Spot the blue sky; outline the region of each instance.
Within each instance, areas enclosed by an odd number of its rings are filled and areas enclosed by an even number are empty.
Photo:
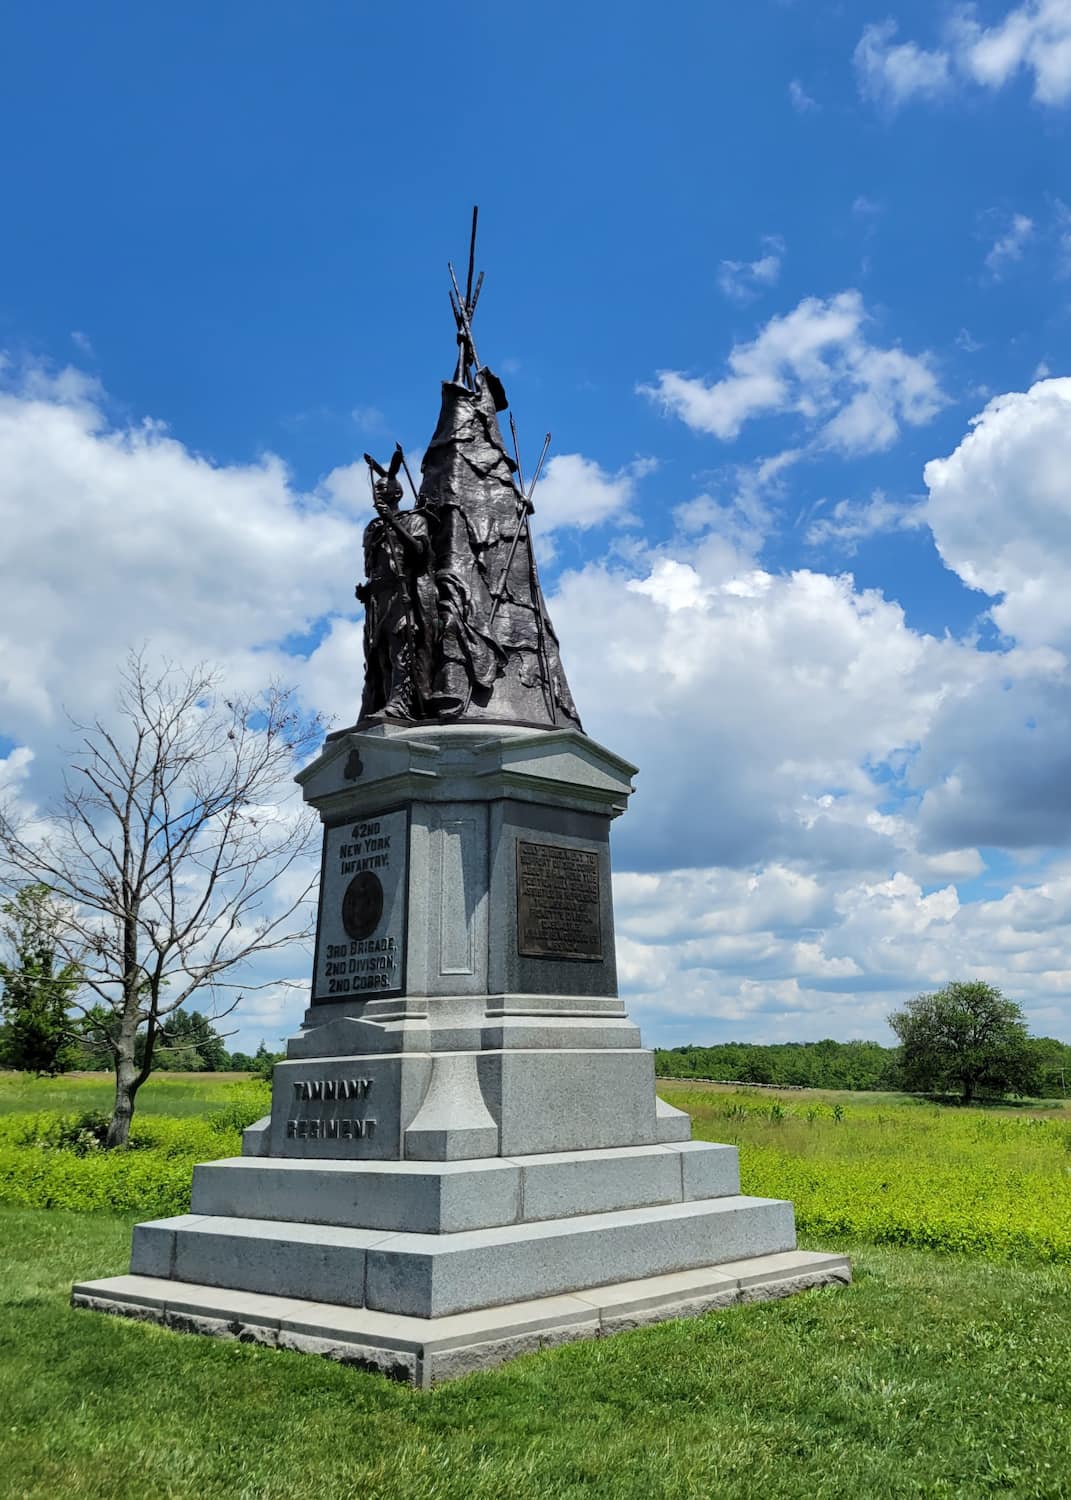
[[[1071,0],[957,6],[794,3],[401,7],[353,3],[19,6],[0,22],[0,125],[9,144],[0,172],[8,230],[0,242],[0,505],[11,547],[0,617],[0,780],[29,806],[47,805],[62,766],[63,713],[108,703],[116,664],[129,643],[214,662],[245,686],[275,672],[293,678],[307,703],[347,722],[360,696],[359,619],[351,602],[366,504],[360,452],[426,442],[453,351],[444,262],[464,260],[470,204],[481,204],[480,355],[505,377],[527,454],[555,434],[536,521],[545,581],[575,695],[589,731],[641,765],[634,807],[615,831],[622,984],[651,1041],[887,1035],[883,1017],[909,993],[979,973],[1022,1002],[1038,1030],[1071,1037],[1071,815],[1066,654],[1071,647]],[[268,988],[242,1012],[246,1040],[285,1033],[302,1009],[292,992]]]

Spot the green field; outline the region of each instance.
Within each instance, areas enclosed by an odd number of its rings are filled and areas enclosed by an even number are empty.
[[[65,1074],[53,1079],[0,1071],[0,1117],[15,1113],[50,1111],[70,1113],[94,1109],[109,1109],[114,1097],[114,1083],[109,1073],[83,1073]],[[186,1074],[157,1072],[138,1092],[136,1108],[139,1116],[149,1114],[181,1117],[198,1116],[217,1106],[231,1085],[251,1081],[249,1073],[202,1073]]]
[[[798,1227],[827,1241],[915,1246],[1020,1263],[1071,1263],[1071,1111],[1064,1103],[1032,1108],[962,1108],[931,1103],[908,1096],[735,1090],[662,1084],[662,1097],[691,1113],[695,1137],[739,1145],[744,1190],[760,1195],[788,1197],[795,1203]]]
[[[697,1500],[833,1497],[1065,1497],[1071,1495],[1071,1410],[1066,1353],[1071,1337],[1071,1266],[1065,1253],[1071,1122],[1066,1111],[941,1110],[897,1097],[776,1094],[672,1087],[665,1096],[693,1110],[697,1135],[740,1143],[746,1188],[797,1196],[809,1247],[851,1247],[856,1283],[538,1354],[425,1394],[313,1358],[176,1334],[151,1326],[69,1309],[70,1282],[125,1270],[134,1211],[86,1213],[11,1204],[0,1210],[4,1273],[0,1299],[0,1497],[302,1497],[327,1493],[391,1500],[444,1500],[448,1497],[693,1497]],[[178,1170],[168,1190],[177,1193],[193,1162],[185,1147],[236,1149],[238,1118],[258,1104],[229,1081],[203,1076],[160,1080],[138,1124],[145,1172]],[[101,1105],[99,1081],[78,1079],[43,1084],[0,1077],[0,1153],[42,1158],[82,1192],[101,1158],[57,1148],[46,1121]],[[898,1223],[948,1237],[963,1214],[972,1234],[952,1233],[944,1250],[905,1248]],[[37,1121],[35,1138],[17,1144],[28,1119]],[[993,1234],[1010,1211],[1015,1232]]]

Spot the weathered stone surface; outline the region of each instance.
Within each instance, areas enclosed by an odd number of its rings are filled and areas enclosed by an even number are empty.
[[[623,1312],[635,1314],[692,1300],[728,1298],[729,1303],[738,1299],[739,1280],[722,1268],[703,1266],[694,1269],[605,1285],[579,1291],[574,1294],[578,1300],[598,1309],[601,1317],[614,1316]]]
[[[435,1317],[583,1288],[746,1258],[749,1252],[785,1251],[795,1246],[791,1204],[737,1196],[435,1235],[389,1232],[221,1216],[189,1216],[152,1225],[152,1233],[136,1241],[132,1269],[144,1276],[152,1264],[162,1265],[159,1248],[166,1234],[173,1236],[165,1275],[177,1280],[422,1317]]]
[[[456,995],[486,995],[488,984],[487,960],[490,911],[488,871],[488,804],[481,802],[463,801],[450,803],[419,803],[413,810],[409,964],[408,987],[410,992],[443,998]]]
[[[526,1298],[572,1292],[586,1286],[655,1275],[738,1258],[752,1250],[788,1250],[795,1242],[791,1205],[770,1200],[737,1197],[701,1203],[677,1204],[469,1232],[445,1237],[399,1235],[368,1250],[365,1301],[369,1307],[421,1317],[437,1317]]]
[[[264,1157],[270,1154],[271,1115],[267,1115],[245,1129],[242,1134],[242,1155],[249,1157]]]
[[[133,1234],[131,1262],[131,1271],[135,1276],[164,1277],[174,1275],[176,1232],[200,1222],[200,1215],[180,1215],[168,1219],[144,1222],[135,1226]]]
[[[194,1216],[211,1215],[437,1234],[508,1224],[731,1195],[740,1191],[736,1148],[703,1142],[448,1162],[351,1162],[241,1157],[202,1164],[195,1168],[191,1208]]]
[[[483,1095],[500,1128],[500,1152],[507,1157],[657,1143],[652,1054],[644,1050],[514,1051],[482,1054],[477,1061]]]
[[[528,1222],[682,1201],[679,1159],[659,1146],[585,1152],[555,1153],[516,1159],[523,1169],[523,1217]]]
[[[724,1267],[724,1272],[736,1279],[740,1288],[740,1300],[745,1302],[766,1300],[789,1295],[817,1285],[836,1284],[849,1284],[851,1280],[850,1260],[846,1256],[815,1252],[798,1251],[791,1254],[756,1256],[738,1261]]]
[[[347,1306],[360,1306],[364,1297],[366,1251],[385,1237],[382,1232],[322,1225],[274,1224],[252,1219],[206,1216],[176,1227],[169,1275],[175,1280],[247,1291],[306,1297]],[[141,1257],[136,1240],[131,1268],[140,1274],[148,1274],[149,1257]]]
[[[498,1159],[459,1163],[305,1162],[292,1160],[235,1158],[195,1167],[192,1203],[195,1213],[424,1233],[448,1233],[514,1222],[519,1215],[521,1166]]]
[[[590,1050],[598,1048],[616,1049],[640,1048],[640,1029],[625,1019],[582,1016],[544,1017],[511,1016],[491,1024],[481,1026],[479,1042],[483,1050],[518,1049],[526,1050],[575,1049]]]
[[[691,1121],[687,1113],[671,1106],[659,1097],[655,1100],[656,1114],[656,1139],[661,1142],[688,1141],[691,1136]]]
[[[372,1344],[313,1337],[281,1329],[278,1336],[278,1348],[294,1352],[315,1354],[360,1369],[412,1384],[420,1384],[420,1363],[415,1355],[406,1354],[389,1348],[379,1348]]]
[[[73,1306],[124,1317],[137,1321],[161,1322],[163,1318],[162,1306],[140,1302],[135,1303],[123,1301],[120,1297],[102,1296],[95,1296],[88,1292],[80,1290],[77,1284],[72,1290],[71,1302]]]
[[[424,1319],[268,1296],[261,1298],[206,1286],[184,1286],[169,1280],[126,1276],[75,1284],[71,1302],[77,1307],[105,1310],[136,1318],[167,1322],[216,1336],[251,1339],[273,1347],[315,1353],[424,1387],[567,1341],[602,1336],[670,1318],[695,1315],[739,1303],[784,1295],[787,1284],[797,1289],[850,1280],[850,1269],[844,1256],[798,1251],[741,1261],[744,1287],[729,1265],[645,1278],[619,1285],[592,1288],[570,1296],[554,1296],[432,1319]]]
[[[482,1343],[427,1352],[422,1363],[422,1384],[424,1388],[517,1358],[597,1335],[600,1330],[595,1323],[583,1323],[578,1321],[527,1332],[510,1333]]]
[[[407,1159],[444,1161],[497,1156],[499,1147],[499,1129],[484,1100],[477,1069],[477,1058],[475,1053],[446,1052],[434,1057],[428,1090],[418,1112],[404,1132],[404,1153]]]
[[[680,1164],[682,1177],[682,1200],[687,1201],[733,1195],[740,1192],[739,1154],[737,1148],[729,1145],[684,1139],[665,1149],[671,1150]]]

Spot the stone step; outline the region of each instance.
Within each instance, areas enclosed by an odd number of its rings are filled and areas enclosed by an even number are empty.
[[[774,1299],[817,1286],[850,1283],[852,1270],[846,1256],[819,1252],[790,1251],[723,1263],[713,1269],[706,1267],[442,1317],[433,1320],[181,1282],[153,1276],[127,1275],[75,1284],[71,1294],[75,1306],[158,1322],[179,1331],[207,1334],[320,1355],[381,1372],[422,1387],[492,1366],[515,1356],[573,1340],[598,1337],[677,1317],[694,1316],[739,1303]]]
[[[796,1248],[792,1205],[783,1201],[736,1196],[435,1235],[280,1222],[235,1217],[186,1215],[136,1226],[131,1263],[132,1273],[422,1317],[437,1317],[606,1284],[671,1273]]]
[[[687,1141],[673,1144],[449,1162],[346,1162],[245,1156],[196,1166],[191,1207],[192,1214],[438,1234],[739,1194],[738,1151],[730,1145]]]

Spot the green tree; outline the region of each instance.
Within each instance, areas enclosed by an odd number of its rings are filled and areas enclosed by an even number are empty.
[[[222,1038],[212,1025],[211,1020],[200,1012],[178,1009],[171,1013],[160,1025],[154,1050],[154,1066],[167,1071],[221,1071],[229,1066],[229,1058]],[[139,1062],[144,1060],[144,1033],[139,1033],[139,1045],[136,1055]]]
[[[1045,1037],[1035,1037],[1030,1040],[1038,1075],[1038,1093],[1048,1096],[1066,1097],[1071,1083],[1071,1046],[1056,1039]]]
[[[51,1076],[70,1066],[73,1056],[71,1047],[72,1027],[68,1009],[82,979],[76,962],[62,962],[57,955],[57,928],[60,921],[48,885],[37,882],[23,886],[0,909],[0,930],[7,952],[6,961],[0,963],[0,1012],[4,1020],[0,1033],[0,1058],[5,1066]]]
[[[275,1064],[285,1058],[285,1052],[270,1052],[262,1038],[252,1060],[251,1071],[271,1083]]]
[[[1019,1004],[1005,998],[999,989],[978,980],[950,983],[934,993],[918,995],[888,1019],[901,1044],[901,1068],[905,1088],[932,1091],[960,1090],[962,1104],[969,1104],[980,1090],[1004,1093],[1031,1093],[1038,1087],[1037,1060]]]

